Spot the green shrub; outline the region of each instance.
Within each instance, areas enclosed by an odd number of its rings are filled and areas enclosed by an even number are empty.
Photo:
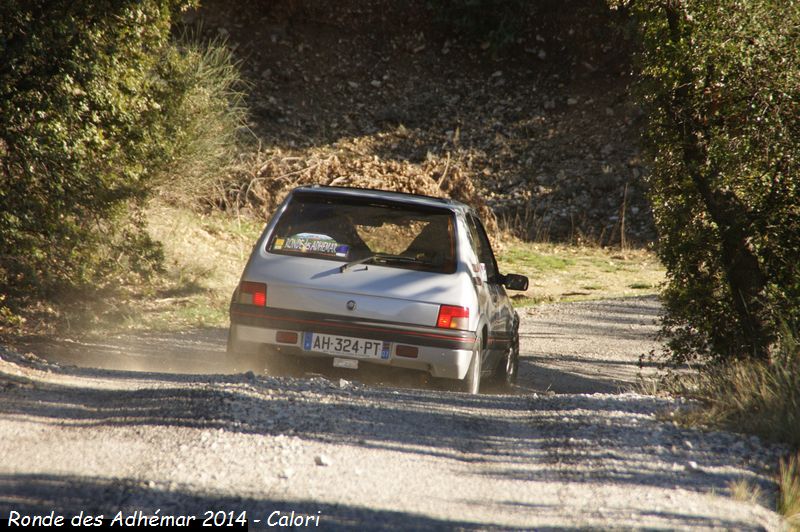
[[[664,2],[652,0],[636,3],[642,36],[640,95],[650,114],[648,136],[653,162],[650,180],[650,197],[659,234],[658,253],[669,274],[664,296],[664,334],[669,340],[671,361],[678,364],[698,358],[718,361],[747,358],[769,361],[781,340],[779,317],[796,331],[800,322],[800,173],[800,54],[800,4],[766,0],[743,2],[731,0]]]
[[[244,117],[238,73],[227,48],[219,41],[201,45],[186,37],[170,43],[171,21],[179,10],[194,3],[190,0],[33,0],[22,2],[11,0],[0,4],[0,127],[0,271],[10,298],[47,296],[67,288],[97,287],[134,276],[147,275],[161,266],[161,246],[147,236],[141,208],[157,187],[169,198],[190,201],[209,194],[216,179],[233,157],[234,136]]]
[[[99,284],[112,271],[137,271],[144,274],[158,262],[159,250],[141,231],[142,223],[128,224],[129,215],[146,199],[153,174],[171,159],[172,151],[159,100],[161,81],[153,74],[169,35],[171,17],[189,2],[178,0],[10,0],[0,3],[0,125],[0,246],[0,271],[5,272],[10,295],[44,295],[60,287]]]

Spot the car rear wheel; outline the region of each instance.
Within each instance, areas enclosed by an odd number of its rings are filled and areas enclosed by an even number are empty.
[[[505,356],[499,362],[493,371],[491,381],[493,385],[509,388],[513,387],[517,381],[519,366],[519,339],[516,333],[512,340],[511,346]]]
[[[476,340],[471,359],[470,365],[464,378],[461,382],[461,387],[462,391],[472,394],[478,394],[480,389],[481,369],[481,364],[482,352],[481,348],[482,344],[482,340],[479,336]]]

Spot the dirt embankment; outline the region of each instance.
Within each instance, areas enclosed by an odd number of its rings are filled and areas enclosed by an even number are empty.
[[[647,242],[653,235],[650,214],[643,196],[643,163],[637,146],[641,114],[629,97],[628,62],[631,47],[621,22],[624,17],[601,3],[573,0],[566,4],[532,3],[521,11],[524,23],[518,24],[511,43],[502,48],[476,34],[459,30],[458,24],[427,2],[400,3],[387,0],[328,2],[287,0],[275,2],[246,2],[233,11],[225,2],[210,1],[185,18],[191,25],[202,21],[207,36],[224,35],[242,60],[242,70],[249,83],[251,124],[261,151],[240,171],[230,195],[243,197],[268,212],[285,191],[298,184],[315,183],[388,188],[434,194],[444,193],[485,208],[484,216],[493,226],[494,216],[526,238],[586,239],[604,244],[618,242],[623,232],[628,241]]]

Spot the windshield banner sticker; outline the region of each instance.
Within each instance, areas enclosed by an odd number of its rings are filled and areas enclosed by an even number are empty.
[[[274,241],[273,250],[281,250],[295,252],[328,255],[346,258],[349,252],[349,246],[337,243],[334,239],[327,235],[312,233],[300,233],[284,239],[279,238]]]

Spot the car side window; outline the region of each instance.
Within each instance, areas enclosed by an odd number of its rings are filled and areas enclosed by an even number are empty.
[[[487,235],[479,219],[473,216],[469,216],[468,223],[471,244],[480,262],[484,264],[489,282],[495,282],[498,276],[498,267]]]

